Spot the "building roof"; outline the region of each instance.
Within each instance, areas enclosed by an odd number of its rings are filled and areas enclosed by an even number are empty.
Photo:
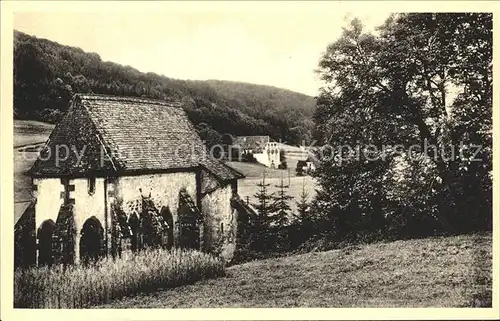
[[[270,137],[268,136],[239,136],[235,137],[232,143],[233,146],[238,146],[245,150],[259,151],[263,150],[266,144],[270,141]]]
[[[245,176],[211,157],[180,104],[148,99],[88,94],[76,94],[68,111],[54,129],[35,163],[29,172],[34,176],[68,176],[108,173],[123,174],[133,172],[156,172],[175,169],[192,169],[202,166],[222,180],[231,180]]]
[[[309,153],[308,158],[307,156],[306,162],[310,162],[315,165],[314,166],[318,167],[320,165],[320,161],[316,156],[316,155]]]

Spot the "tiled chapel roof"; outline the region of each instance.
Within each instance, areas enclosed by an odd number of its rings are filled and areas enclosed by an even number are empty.
[[[121,173],[146,171],[151,172],[173,169],[187,169],[202,166],[222,180],[230,180],[245,177],[240,173],[211,157],[180,104],[148,99],[89,94],[76,94],[68,111],[52,132],[46,145],[30,171],[33,176],[48,176],[87,175],[93,173]],[[66,149],[64,145],[68,147],[69,153],[64,160]]]

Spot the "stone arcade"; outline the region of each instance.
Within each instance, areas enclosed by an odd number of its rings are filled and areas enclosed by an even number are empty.
[[[150,246],[195,248],[220,255],[228,262],[233,257],[236,247],[238,215],[247,210],[237,193],[237,180],[244,175],[209,156],[206,149],[180,105],[147,99],[84,94],[76,94],[66,114],[53,131],[29,173],[32,178],[33,201],[15,225],[16,266],[43,265],[58,263],[69,264],[90,261],[105,256],[120,256]]]

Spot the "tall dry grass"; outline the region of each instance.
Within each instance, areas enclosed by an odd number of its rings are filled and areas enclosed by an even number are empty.
[[[44,267],[15,271],[14,307],[19,308],[85,308],[99,304],[107,303],[113,300],[140,293],[147,293],[163,288],[169,288],[192,283],[202,279],[218,277],[225,274],[223,261],[210,255],[196,251],[176,249],[169,251],[160,249],[143,251],[127,258],[115,259],[103,259],[94,265],[84,266],[83,265]]]

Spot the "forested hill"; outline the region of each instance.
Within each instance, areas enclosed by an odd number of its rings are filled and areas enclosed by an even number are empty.
[[[217,80],[199,81],[173,79],[153,73],[143,73],[132,67],[102,60],[98,54],[85,52],[80,48],[65,46],[49,40],[39,38],[15,31],[14,44],[14,117],[21,119],[32,119],[56,123],[67,108],[69,100],[75,92],[90,92],[116,95],[139,96],[169,100],[181,100],[191,120],[195,123],[200,134],[210,144],[216,143],[222,139],[221,134],[228,133],[234,135],[269,135],[276,139],[282,139],[293,144],[310,138],[313,123],[311,119],[315,108],[315,98],[300,93],[269,86]]]

